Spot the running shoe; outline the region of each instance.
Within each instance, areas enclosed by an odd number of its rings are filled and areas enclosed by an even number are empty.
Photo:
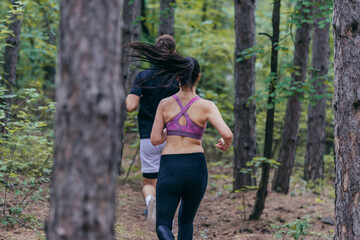
[[[147,224],[150,231],[156,232],[156,198],[152,196],[149,202],[148,207]]]

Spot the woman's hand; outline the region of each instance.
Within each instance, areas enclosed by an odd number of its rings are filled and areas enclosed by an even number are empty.
[[[230,149],[230,144],[226,145],[224,140],[225,139],[221,138],[218,140],[218,144],[216,144],[216,147],[223,151],[228,151],[229,147]]]

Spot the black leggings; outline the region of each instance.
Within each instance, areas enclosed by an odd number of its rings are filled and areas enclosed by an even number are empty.
[[[178,223],[179,227],[178,236],[178,240],[188,240],[193,239],[193,221],[200,203],[206,190],[208,173],[205,158],[203,153],[192,153],[188,154],[177,154],[161,155],[160,167],[156,187],[156,218],[157,234],[160,240],[167,240],[174,239],[174,236],[172,232],[172,224],[174,215],[181,198],[181,205],[179,210]]]

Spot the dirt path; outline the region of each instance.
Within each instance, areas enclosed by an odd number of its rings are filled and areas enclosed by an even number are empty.
[[[242,193],[231,193],[231,172],[230,168],[209,167],[209,181],[206,194],[201,204],[194,223],[195,240],[208,239],[234,240],[241,239],[258,240],[275,239],[276,227],[308,216],[308,222],[311,227],[307,236],[301,239],[331,239],[333,232],[334,226],[323,224],[321,220],[324,217],[333,217],[333,201],[326,197],[313,194],[305,190],[294,189],[293,194],[289,195],[278,194],[270,192],[266,204],[262,219],[258,221],[250,221],[244,220],[244,201],[245,203],[245,214],[248,218],[254,202],[255,192],[244,193],[244,199]],[[142,214],[145,205],[141,195],[141,176],[140,172],[133,172],[125,185],[123,179],[119,179],[117,203],[117,221],[115,227],[117,240],[150,240],[157,239],[156,234],[147,230],[145,218]],[[41,229],[35,231],[26,227],[17,226],[12,229],[0,228],[0,240],[35,240],[44,239],[44,233]],[[27,210],[41,222],[45,220],[48,212],[48,202],[39,202]],[[279,239],[295,239],[288,235]],[[177,223],[173,231],[177,233]],[[298,221],[307,222],[302,220]]]
[[[267,200],[266,208],[260,221],[250,221],[244,220],[242,193],[218,192],[213,192],[209,186],[208,190],[202,202],[194,223],[195,233],[194,239],[220,239],[224,240],[247,239],[252,240],[275,239],[275,232],[278,232],[270,225],[283,225],[287,222],[291,222],[304,217],[309,216],[309,221],[311,228],[307,231],[311,234],[304,239],[330,239],[334,226],[324,224],[320,221],[324,217],[331,217],[333,213],[333,209],[331,201],[323,197],[308,193],[296,196],[285,196],[281,194],[270,193]],[[145,222],[145,217],[141,215],[144,205],[140,192],[141,185],[135,182],[125,185],[119,186],[119,203],[117,227],[118,239],[141,239],[148,240],[157,239],[155,234],[147,230]],[[250,192],[245,194],[245,209],[246,217],[248,217],[252,208],[255,196],[255,192]],[[284,239],[294,239],[287,235]],[[175,234],[178,226],[175,223]],[[210,185],[216,183],[210,181]]]

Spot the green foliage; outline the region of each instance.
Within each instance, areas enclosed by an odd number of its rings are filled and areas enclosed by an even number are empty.
[[[26,208],[34,202],[44,199],[47,194],[48,189],[43,187],[49,180],[51,170],[53,150],[53,134],[47,127],[48,123],[53,121],[53,116],[55,108],[55,104],[39,105],[39,93],[34,89],[23,89],[10,96],[5,95],[5,89],[0,87],[0,118],[1,123],[6,132],[1,135],[0,142],[0,178],[3,179],[0,183],[0,192],[1,223],[6,226],[12,226],[17,223],[30,222],[34,222],[34,217],[25,212]],[[5,119],[5,109],[9,109],[9,106],[4,109],[4,98],[12,98],[15,103],[9,111],[10,119]]]
[[[41,0],[37,1],[29,1],[24,12],[23,21],[21,29],[21,42],[19,55],[20,56],[17,68],[17,87],[36,88],[40,94],[47,102],[46,98],[54,98],[55,69],[57,52],[56,43],[56,36],[59,18],[59,11],[58,0]]]
[[[9,1],[0,1],[0,63],[2,63],[6,37],[12,33],[7,30],[14,14],[22,20],[20,40],[19,60],[17,66],[17,74],[16,84],[13,88],[14,95],[6,96],[4,86],[0,84],[0,119],[7,132],[0,137],[0,178],[4,179],[0,184],[2,213],[1,218],[4,225],[11,225],[15,223],[26,222],[34,225],[36,221],[33,216],[27,214],[25,209],[33,203],[43,198],[47,195],[48,188],[42,188],[49,180],[51,170],[53,150],[53,131],[55,104],[52,99],[54,98],[54,89],[56,49],[56,35],[59,17],[59,0],[23,0],[16,2],[14,6],[10,5]],[[12,106],[5,106],[4,99],[11,99]],[[5,119],[5,111],[9,112],[10,119]],[[4,75],[3,68],[0,68],[0,77]]]
[[[283,225],[271,225],[271,227],[277,231],[275,235],[276,239],[288,239],[288,237],[290,237],[295,240],[302,239],[309,234],[307,230],[310,229],[310,220],[308,215],[307,217],[300,219],[296,219],[295,221],[287,223]]]
[[[281,165],[281,164],[274,159],[269,159],[265,157],[255,157],[250,161],[246,163],[246,164],[248,168],[244,169],[241,169],[240,171],[245,174],[252,173],[256,170],[260,168],[262,164],[267,163],[272,167],[276,168]],[[248,186],[249,189],[252,186]]]

